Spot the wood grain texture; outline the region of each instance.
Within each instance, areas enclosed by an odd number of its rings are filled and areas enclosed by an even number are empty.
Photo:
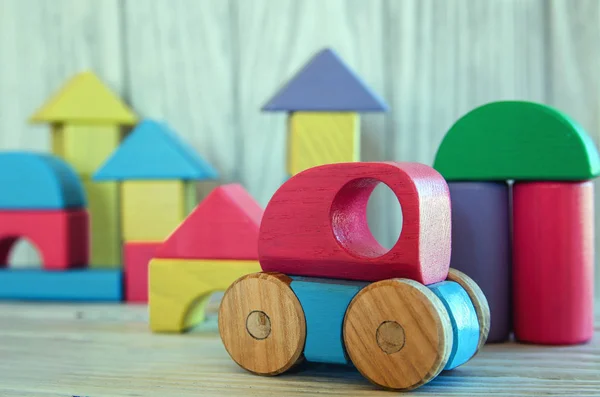
[[[92,0],[75,1],[69,0],[48,1],[30,0],[0,0],[0,92],[0,149],[29,149],[50,152],[50,127],[29,125],[26,120],[37,109],[73,75],[85,69],[92,69],[113,90],[121,93],[124,82],[122,71],[123,67],[121,52],[121,34],[119,0],[110,0],[97,4]],[[33,249],[23,249],[15,255],[23,262],[38,259]]]
[[[236,76],[237,86],[236,90],[238,122],[241,133],[238,154],[242,158],[240,178],[262,205],[266,205],[269,199],[284,179],[286,172],[286,114],[261,113],[260,108],[318,51],[325,47],[332,47],[347,64],[356,71],[374,91],[384,96],[386,91],[385,64],[385,34],[383,0],[332,0],[324,2],[317,0],[302,1],[288,0],[276,1],[259,0],[251,2],[231,1],[237,20]],[[391,160],[385,157],[386,136],[385,118],[381,113],[362,116],[361,157],[364,161]],[[386,246],[392,246],[383,229],[386,216],[376,209],[382,207],[381,195],[377,194],[370,205],[369,218],[376,237],[384,242]]]
[[[219,332],[224,345],[233,360],[244,369],[260,375],[275,375],[285,372],[301,359],[307,333],[305,316],[301,304],[290,287],[292,279],[284,274],[276,273],[254,273],[236,280],[226,291],[219,309]]]
[[[386,83],[390,85],[388,101],[392,110],[389,115],[390,131],[386,145],[389,149],[387,157],[397,161],[416,161],[433,164],[434,155],[445,133],[458,118],[474,108],[487,102],[505,99],[524,99],[543,102],[548,82],[546,76],[546,37],[543,0],[516,0],[484,2],[469,0],[451,0],[440,3],[434,0],[417,0],[399,1],[387,0],[386,5],[388,40],[386,47],[387,66],[391,72]]]
[[[242,182],[263,206],[285,177],[285,115],[263,114],[258,109],[316,50],[330,45],[391,105],[390,113],[364,116],[362,126],[362,158],[368,161],[383,160],[422,161],[430,164],[443,134],[457,118],[486,101],[505,99],[525,99],[554,105],[579,121],[598,143],[600,131],[600,54],[596,49],[600,36],[600,5],[594,0],[508,0],[489,2],[473,0],[451,0],[440,3],[434,0],[360,0],[302,1],[180,0],[174,4],[167,0],[138,4],[133,0],[108,0],[98,4],[91,0],[0,0],[0,109],[0,148],[49,149],[48,127],[27,125],[26,118],[72,75],[88,67],[126,100],[133,99],[133,108],[139,115],[164,118],[221,172],[224,182]],[[379,186],[369,204],[369,221],[375,237],[387,248],[394,244],[401,218],[400,210],[391,211],[395,199]],[[212,182],[199,183],[200,199],[216,184]],[[600,215],[596,215],[596,226],[600,227]]]
[[[343,326],[343,337],[349,357],[360,373],[375,384],[388,389],[399,390],[410,390],[420,387],[435,378],[443,369],[451,355],[453,334],[450,317],[443,303],[428,288],[417,282],[405,279],[391,279],[373,283],[361,290],[354,298],[348,307]]]
[[[238,180],[238,174],[243,165],[240,153],[241,132],[238,124],[234,70],[238,68],[235,31],[232,27],[230,12],[230,0],[185,0],[174,3],[168,0],[160,0],[147,3],[139,4],[135,1],[123,1],[125,38],[126,74],[128,81],[128,95],[134,108],[141,116],[165,120],[181,135],[210,163],[216,168],[224,181]],[[207,194],[211,184],[202,184],[200,197]]]
[[[378,390],[353,369],[347,367],[305,364],[281,377],[260,377],[242,370],[228,355],[219,338],[215,315],[216,306],[211,307],[209,320],[196,332],[180,336],[151,334],[147,327],[147,306],[108,305],[0,304],[0,372],[2,376],[0,395],[8,397],[34,396],[59,397],[75,395],[125,397],[135,395],[158,397],[169,395],[195,397],[199,395],[222,396],[344,396],[390,396],[389,392]],[[488,396],[492,393],[499,396],[580,395],[597,395],[600,388],[600,311],[596,313],[595,337],[588,345],[559,348],[511,344],[485,345],[479,354],[459,369],[442,373],[434,380],[418,390],[418,396]]]
[[[562,110],[580,123],[585,130],[592,135],[597,147],[600,141],[600,52],[595,50],[600,39],[600,3],[594,0],[579,0],[572,2],[561,0],[552,0],[547,2],[547,29],[549,40],[549,53],[547,65],[548,81],[548,94],[546,99],[549,104]],[[600,297],[600,271],[595,270],[596,284],[596,297]],[[596,211],[595,222],[595,229],[600,231],[600,211]],[[595,194],[595,208],[600,208],[600,194]],[[600,252],[600,238],[595,238],[595,245],[596,252]],[[599,269],[600,255],[596,255],[596,269]],[[594,185],[597,193],[600,181],[596,179]]]
[[[416,163],[374,162],[355,162],[324,165],[309,169],[291,178],[275,194],[267,206],[261,223],[258,244],[259,260],[264,271],[275,271],[293,275],[367,281],[376,281],[396,277],[409,278],[428,285],[446,279],[450,261],[450,198],[447,184],[440,174],[427,165]],[[386,184],[404,206],[404,218],[402,234],[397,242],[389,251],[377,242],[369,229],[366,208],[370,195],[378,183]]]

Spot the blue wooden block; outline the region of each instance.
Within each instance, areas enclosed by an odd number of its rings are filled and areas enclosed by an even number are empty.
[[[139,123],[131,133],[96,172],[93,178],[95,180],[161,180],[169,179],[186,180],[197,180],[218,179],[218,173],[210,164],[200,157],[190,145],[185,142],[164,123],[146,119]]]
[[[5,269],[0,271],[0,299],[5,300],[40,301],[76,301],[80,302],[121,301],[123,297],[122,276],[122,270],[112,269],[50,271],[39,269],[32,270],[28,269]]]
[[[475,309],[466,291],[458,283],[447,281],[437,283],[428,286],[443,303],[449,313],[453,331],[453,345],[450,357],[444,369],[449,370],[457,367],[467,362],[476,353],[479,337],[479,323]]]
[[[66,162],[52,155],[32,152],[15,151],[0,153],[0,210],[47,210],[84,208],[86,204],[85,192],[81,182],[75,171]]]
[[[261,109],[265,111],[328,111],[333,112],[338,111],[361,112],[386,111],[388,107],[384,100],[372,91],[358,75],[346,65],[336,52],[331,49],[324,49],[318,53]]]
[[[302,305],[306,319],[307,333],[304,354],[305,358],[309,361],[315,362],[345,364],[349,364],[343,343],[343,321],[347,307],[355,295],[368,283],[305,277],[293,277],[291,287]]]

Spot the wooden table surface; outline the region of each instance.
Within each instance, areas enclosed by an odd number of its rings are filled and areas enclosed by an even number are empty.
[[[194,332],[182,335],[152,335],[147,328],[147,306],[103,305],[0,304],[0,397],[45,396],[162,396],[287,396],[330,395],[348,396],[393,395],[398,393],[379,390],[367,382],[352,368],[321,365],[305,365],[291,373],[272,378],[252,375],[239,368],[229,357],[221,344],[214,315]],[[462,395],[467,396],[496,394],[509,396],[538,395],[600,395],[600,311],[596,317],[595,337],[590,344],[572,347],[543,347],[513,344],[489,345],[466,365],[440,376],[414,393],[424,395]]]

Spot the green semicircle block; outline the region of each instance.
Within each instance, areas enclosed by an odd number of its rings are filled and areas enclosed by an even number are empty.
[[[434,162],[434,168],[449,181],[490,180],[590,180],[600,175],[600,157],[592,139],[580,125],[558,110],[542,104],[520,101],[501,101],[490,103],[477,108],[466,114],[455,123],[446,134],[439,147]]]

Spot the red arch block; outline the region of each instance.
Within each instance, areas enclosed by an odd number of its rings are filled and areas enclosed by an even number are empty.
[[[405,277],[427,284],[446,280],[450,261],[450,201],[448,185],[440,174],[425,164],[381,162],[375,163],[358,162],[326,165],[313,168],[298,174],[290,179],[274,194],[265,211],[261,225],[259,239],[259,258],[263,271],[276,271],[294,275],[373,281],[397,277]],[[380,182],[385,183],[397,197],[401,205],[403,214],[403,225],[401,234],[396,244],[388,252],[378,243],[369,230],[366,211],[368,200],[374,188]]]
[[[10,250],[15,242],[21,238],[25,238],[35,245],[41,255],[43,268],[47,270],[59,270],[86,266],[89,258],[89,223],[87,210],[82,209],[76,210],[18,211],[0,211],[0,267],[6,267]]]

